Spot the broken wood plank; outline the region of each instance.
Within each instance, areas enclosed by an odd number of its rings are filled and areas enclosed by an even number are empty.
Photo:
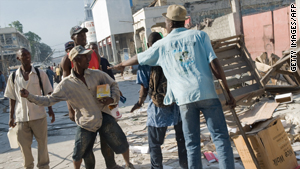
[[[290,85],[298,85],[287,75],[283,75],[283,76],[287,81]]]
[[[248,81],[255,80],[255,78],[252,74],[251,76],[245,76],[239,79],[235,78],[231,79],[227,79],[227,83],[229,88],[231,88],[238,85],[242,86],[242,84]],[[218,89],[220,88],[219,84],[217,83],[219,82],[215,82],[215,88]]]
[[[235,63],[240,63],[245,62],[244,58],[240,57],[242,56],[236,56],[238,57],[228,59],[224,59],[223,61],[223,59],[219,59],[219,61],[222,66]]]
[[[240,39],[242,39],[240,38],[244,35],[236,35],[234,36],[233,36],[221,39],[211,41],[211,43],[219,42],[222,41],[226,41],[237,38]]]
[[[213,46],[214,49],[219,49],[225,46],[228,46],[235,45],[241,41],[239,40],[234,40],[232,41],[222,42],[218,43]]]
[[[290,75],[294,76],[294,73],[290,71],[284,70],[276,70],[276,73],[283,74]]]
[[[234,49],[238,49],[238,46],[236,45],[232,45],[230,46],[224,47],[216,49],[214,49],[214,51],[216,54],[227,50]]]
[[[241,54],[241,51],[237,49],[230,49],[232,50],[228,50],[221,52],[220,52],[216,54],[219,60],[220,59],[224,59],[234,57]]]
[[[263,85],[260,81],[261,78],[259,72],[255,66],[255,65],[250,55],[250,54],[244,44],[243,45],[241,48],[242,50],[242,56],[251,68],[254,70],[253,75],[254,75],[257,82],[260,83],[261,86],[263,86]]]
[[[282,94],[291,92],[294,93],[299,93],[300,91],[300,87],[298,86],[289,86],[273,85],[268,85],[264,87],[266,88],[265,89],[266,91],[271,93],[272,94]]]
[[[238,96],[247,94],[260,89],[260,87],[261,87],[259,83],[255,83],[255,84],[247,86],[234,90],[231,91],[231,92],[233,96],[233,97],[237,97]],[[219,94],[221,95],[218,95],[220,100],[223,101],[225,101],[225,98],[223,94]]]
[[[229,65],[230,66],[223,66],[223,70],[226,71],[224,70],[237,69],[248,65],[244,62],[241,62],[241,63]]]
[[[244,68],[235,69],[233,70],[225,71],[225,76],[227,77],[232,76],[237,74],[241,75],[239,74],[243,74],[248,72],[252,69],[248,67],[244,67]]]

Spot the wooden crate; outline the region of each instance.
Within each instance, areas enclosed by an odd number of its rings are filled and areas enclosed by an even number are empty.
[[[211,42],[214,50],[222,66],[225,73],[228,85],[232,94],[235,98],[237,102],[237,105],[252,105],[252,98],[262,95],[264,92],[264,88],[260,81],[260,77],[259,73],[254,64],[248,52],[243,43],[243,38],[242,34],[237,36],[229,37],[228,38],[216,40]],[[214,77],[215,81],[215,85],[216,91],[222,104],[224,110],[228,110],[228,106],[225,106],[226,102],[224,95],[218,80]]]

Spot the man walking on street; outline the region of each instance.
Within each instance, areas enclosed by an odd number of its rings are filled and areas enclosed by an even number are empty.
[[[185,146],[185,142],[182,129],[182,124],[180,116],[179,107],[175,104],[168,106],[164,106],[162,102],[163,100],[166,89],[166,84],[167,82],[161,69],[160,66],[152,67],[145,65],[139,65],[137,73],[137,83],[141,85],[139,100],[134,106],[131,111],[132,112],[142,106],[149,92],[151,98],[147,110],[147,115],[148,139],[151,161],[151,169],[163,169],[163,165],[162,163],[163,159],[161,150],[161,146],[164,142],[165,136],[168,126],[174,126],[175,131],[178,150],[179,164],[182,169],[188,169],[187,158],[187,152]],[[148,48],[152,46],[154,43],[162,38],[160,34],[156,32],[152,32],[148,38]]]
[[[61,73],[60,66],[59,63],[55,69],[56,75],[56,81],[58,84],[61,80]]]
[[[55,73],[52,71],[50,66],[49,65],[46,71],[46,73],[49,79],[50,83],[53,89],[53,80],[55,77]]]
[[[59,83],[54,92],[49,97],[44,97],[31,94],[25,89],[21,90],[21,95],[26,98],[31,102],[35,103],[42,106],[50,106],[61,101],[67,101],[75,112],[75,122],[78,124],[73,155],[73,162],[75,169],[79,169],[83,158],[87,169],[95,169],[95,160],[93,152],[93,145],[98,132],[102,137],[101,139],[106,141],[110,148],[113,149],[115,153],[123,155],[126,165],[126,169],[135,169],[129,160],[129,145],[126,136],[114,118],[110,115],[110,111],[108,105],[119,101],[120,94],[118,84],[105,73],[99,70],[94,70],[88,69],[91,54],[93,51],[84,49],[81,45],[73,47],[69,54],[69,58],[72,62],[74,66],[71,71],[71,75],[63,79],[61,83]],[[111,92],[111,97],[102,98],[98,100],[96,96],[97,90],[97,86],[101,84],[109,84]]]
[[[86,44],[86,32],[88,32],[87,28],[82,28],[78,26],[76,26],[71,28],[70,32],[70,36],[74,43],[72,48],[72,45],[71,47],[66,50],[67,54],[62,58],[61,62],[61,66],[63,70],[63,77],[66,77],[70,75],[72,67],[71,60],[70,62],[69,56],[70,48],[74,49],[73,48],[75,46],[80,46],[84,47]],[[108,169],[122,169],[124,168],[116,164],[114,157],[114,153],[113,151],[108,145],[105,140],[102,140],[100,134],[101,146],[101,151],[105,160],[106,165]],[[75,113],[71,106],[70,106],[68,102],[67,101],[67,105],[69,110],[69,118],[73,121],[75,121]],[[99,69],[101,63],[97,63],[99,64]],[[89,65],[89,68],[93,67]]]
[[[6,81],[4,76],[1,70],[0,72],[0,89],[1,91],[0,92],[3,92],[4,94],[6,86]]]
[[[38,144],[38,156],[37,167],[40,169],[49,169],[49,159],[47,145],[47,121],[46,114],[45,110],[43,106],[38,106],[21,97],[20,92],[21,89],[25,88],[32,93],[36,95],[42,95],[42,92],[48,94],[52,93],[52,88],[50,84],[49,80],[45,72],[31,66],[31,55],[29,51],[25,48],[21,48],[17,53],[17,58],[21,63],[21,67],[17,71],[10,75],[8,80],[7,87],[5,93],[5,97],[8,97],[10,100],[10,110],[9,127],[17,127],[17,138],[23,157],[24,162],[23,165],[25,169],[34,169],[34,161],[31,150],[31,146],[33,139],[34,135]],[[53,123],[55,120],[55,116],[52,110],[52,107],[48,107],[49,111],[48,113],[52,118],[51,122]]]
[[[200,110],[203,113],[218,155],[220,169],[234,169],[234,164],[232,148],[221,104],[215,91],[212,73],[219,79],[223,81],[225,90],[228,94],[230,99],[228,103],[233,108],[236,103],[228,87],[224,72],[213,50],[209,37],[205,32],[196,30],[189,30],[184,27],[187,13],[185,7],[178,5],[170,5],[164,14],[166,27],[168,34],[165,38],[156,42],[153,46],[144,52],[139,54],[120,64],[115,66],[115,69],[124,70],[124,66],[130,66],[136,64],[155,66],[161,66],[168,82],[167,91],[164,101],[164,105],[169,105],[175,102],[179,105],[188,158],[188,163],[189,169],[202,169],[200,139]]]

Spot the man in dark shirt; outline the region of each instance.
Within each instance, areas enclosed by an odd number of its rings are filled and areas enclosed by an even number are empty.
[[[112,70],[108,70],[107,67],[110,66],[110,65],[107,59],[103,57],[99,57],[101,58],[101,64],[100,62],[101,68],[101,70],[107,73],[111,78],[115,80],[114,74],[113,74]],[[98,49],[97,44],[93,43],[91,43],[89,47],[89,48],[93,50],[98,54]]]

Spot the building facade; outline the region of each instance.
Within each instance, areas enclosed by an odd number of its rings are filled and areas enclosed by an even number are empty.
[[[8,67],[9,66],[14,66],[20,64],[17,62],[16,55],[17,51],[21,48],[25,48],[31,51],[30,44],[26,37],[21,33],[14,28],[6,27],[8,28],[0,28],[0,51],[1,59],[0,70],[5,71]],[[2,54],[1,56],[1,52],[2,50]]]
[[[100,53],[106,58],[107,58],[109,62],[119,63],[124,60],[126,60],[135,54],[135,51],[133,37],[133,22],[132,18],[131,5],[129,0],[95,0],[91,5],[94,21],[95,30]]]
[[[282,55],[282,51],[289,49],[290,27],[290,4],[296,3],[297,9],[297,15],[299,15],[300,0],[230,0],[228,1],[220,0],[146,0],[132,0],[132,10],[136,13],[133,15],[134,21],[135,42],[137,53],[146,50],[147,36],[153,31],[159,32],[164,34],[164,25],[163,27],[164,18],[161,17],[161,13],[166,12],[166,8],[163,5],[167,6],[173,4],[179,4],[185,6],[187,10],[187,14],[190,18],[190,23],[197,29],[203,30],[210,36],[211,40],[219,39],[241,34],[243,34],[246,46],[252,57],[254,59],[264,52],[267,52],[270,57],[273,53],[281,57]],[[137,9],[142,8],[141,11]],[[298,24],[300,19],[297,20]]]

